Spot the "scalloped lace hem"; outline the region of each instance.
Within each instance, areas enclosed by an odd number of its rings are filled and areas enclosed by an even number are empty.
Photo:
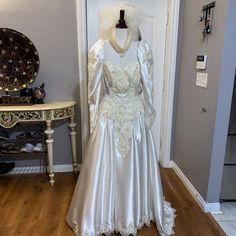
[[[128,226],[124,226],[122,223],[118,222],[114,225],[108,224],[101,226],[97,228],[96,233],[89,232],[88,230],[84,230],[81,234],[79,232],[78,225],[74,224],[73,230],[77,236],[100,236],[103,234],[108,235],[106,236],[111,236],[112,233],[119,233],[123,236],[127,236],[131,235],[136,236],[138,230],[140,230],[144,225],[148,227],[150,227],[151,222],[156,222],[156,226],[160,235],[163,236],[167,236],[175,234],[173,230],[174,225],[175,227],[175,222],[176,213],[175,215],[176,209],[172,208],[170,202],[164,201],[164,217],[162,227],[161,225],[158,221],[154,219],[152,211],[147,217],[147,215],[143,216],[141,221],[137,222],[135,225],[131,222]]]

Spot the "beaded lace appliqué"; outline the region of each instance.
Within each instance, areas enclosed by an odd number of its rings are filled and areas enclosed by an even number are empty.
[[[137,93],[137,88],[140,83],[140,68],[138,63],[134,63],[122,69],[110,63],[108,61],[104,67],[104,78],[109,84],[110,89],[109,94],[105,96],[101,105],[100,112],[102,114],[109,117],[113,120],[114,128],[115,143],[116,149],[121,156],[124,157],[126,156],[130,149],[130,142],[132,135],[133,123],[135,119],[139,114],[144,112],[143,104],[140,98]]]
[[[136,235],[138,230],[139,230],[145,225],[149,227],[150,227],[151,223],[152,222],[156,222],[156,226],[161,236],[166,236],[173,235],[174,233],[173,228],[175,224],[175,217],[176,217],[174,208],[172,208],[170,203],[166,201],[164,201],[164,212],[162,225],[159,221],[161,219],[156,219],[152,211],[149,212],[149,214],[146,214],[141,217],[137,218],[134,222],[127,223],[127,226],[123,223],[118,221],[116,222],[110,221],[96,227],[96,233],[93,233],[88,230],[84,229],[81,233],[80,235],[83,236],[101,236],[102,234],[109,235],[109,236],[113,233],[115,232],[119,232],[122,236],[125,236]],[[78,224],[74,224],[74,230],[77,235],[79,231]]]

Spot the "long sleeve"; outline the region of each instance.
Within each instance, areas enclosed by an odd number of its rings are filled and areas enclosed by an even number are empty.
[[[138,53],[138,58],[140,63],[141,69],[141,77],[142,85],[144,100],[146,117],[146,121],[148,128],[152,128],[151,127],[155,119],[156,114],[154,109],[153,106],[153,83],[152,79],[153,65],[153,60],[151,50],[147,42],[141,42],[139,46]]]
[[[92,134],[93,130],[96,125],[98,117],[98,111],[100,100],[102,93],[102,75],[103,55],[103,48],[104,44],[103,40],[100,40],[96,43],[95,43],[89,52],[88,59],[88,102],[89,106],[90,126],[90,134]]]

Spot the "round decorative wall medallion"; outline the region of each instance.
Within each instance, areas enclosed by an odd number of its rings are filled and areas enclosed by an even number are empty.
[[[0,90],[11,91],[17,91],[23,88],[27,88],[33,83],[37,76],[39,68],[40,62],[38,52],[32,41],[23,34],[14,30],[7,28],[0,28]]]

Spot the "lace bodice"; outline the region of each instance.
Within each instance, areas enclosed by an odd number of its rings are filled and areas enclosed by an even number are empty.
[[[133,123],[135,118],[142,113],[144,113],[144,107],[140,95],[141,91],[140,68],[139,62],[135,62],[130,64],[124,68],[121,68],[114,64],[108,61],[106,61],[103,66],[104,73],[103,74],[103,78],[105,86],[105,95],[102,101],[100,106],[99,113],[109,118],[113,121],[114,127],[115,142],[117,153],[124,158],[129,151],[130,144],[129,144],[132,133]]]
[[[128,96],[131,92],[133,95],[137,95],[140,91],[140,69],[139,62],[130,63],[129,65],[123,68],[120,67],[111,62],[107,61],[104,64],[103,68],[104,72],[104,81],[108,90],[110,95],[113,95],[123,97]]]
[[[123,157],[129,152],[130,140],[135,119],[139,116],[143,116],[143,120],[145,120],[145,125],[150,128],[155,118],[155,112],[152,105],[152,57],[150,48],[146,42],[142,41],[138,44],[137,56],[136,60],[123,68],[109,61],[105,60],[104,41],[100,39],[91,49],[89,53],[88,70],[89,74],[88,87],[88,97],[90,116],[90,131],[92,135],[100,116],[108,118],[113,124],[116,149],[117,153]]]

